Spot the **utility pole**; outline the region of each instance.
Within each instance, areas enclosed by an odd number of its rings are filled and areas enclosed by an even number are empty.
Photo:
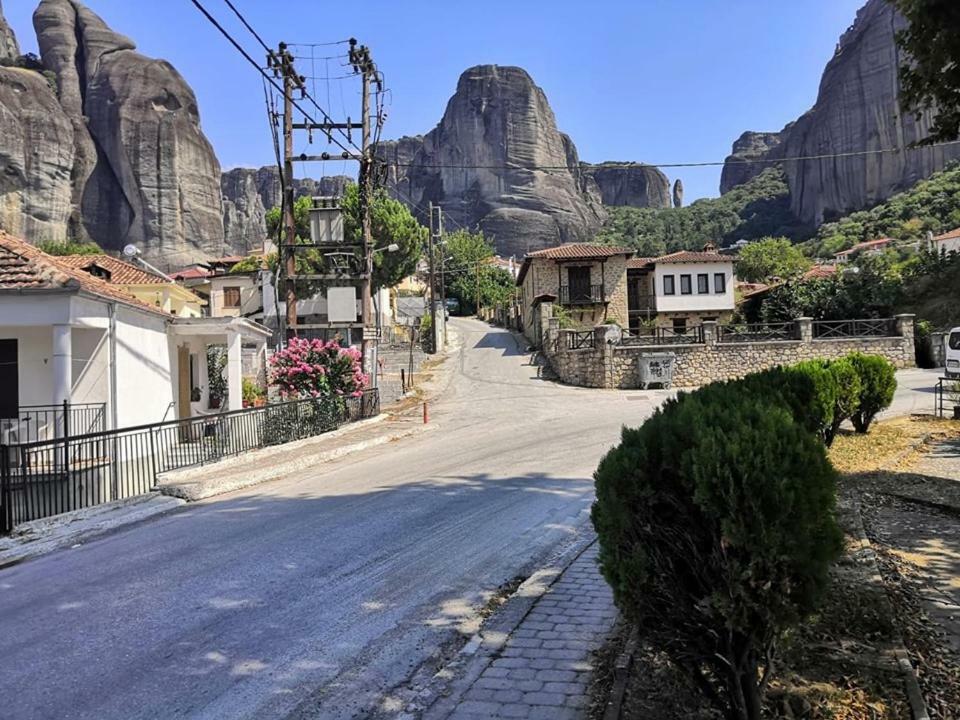
[[[445,268],[447,259],[444,239],[443,238],[443,223],[442,206],[436,205],[437,213],[436,224],[438,245],[440,249],[440,304],[444,320],[443,325],[443,347],[445,348],[447,344],[447,310],[445,280]]]
[[[429,273],[429,295],[432,339],[431,346],[432,353],[437,351],[436,308],[435,287],[436,287],[435,274],[434,241],[436,229],[435,222],[434,206],[432,201],[429,206],[429,217],[430,223],[428,245]]]
[[[295,81],[299,81],[293,70],[292,59],[286,48],[286,44],[281,42],[278,49],[279,64],[283,82],[284,96],[283,128],[284,142],[284,184],[283,213],[285,249],[286,299],[286,330],[284,340],[296,334],[297,318],[297,303],[295,282],[296,268],[296,258],[294,246],[296,242],[296,231],[294,209],[293,168],[293,92]]]
[[[481,307],[480,296],[480,259],[477,259],[476,264],[476,296],[475,294],[476,302],[476,307],[475,309],[478,320],[480,317],[480,311]]]

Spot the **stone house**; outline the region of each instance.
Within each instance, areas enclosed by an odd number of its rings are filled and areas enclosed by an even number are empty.
[[[542,335],[537,309],[545,300],[563,309],[575,323],[590,327],[610,321],[626,327],[628,318],[626,262],[634,255],[630,249],[587,243],[569,243],[529,253],[524,257],[516,281],[520,289],[520,313],[524,333],[533,343],[538,343]]]
[[[734,256],[720,254],[710,244],[701,252],[681,251],[655,258],[630,258],[626,264],[628,291],[629,327],[633,333],[644,329],[660,328],[680,334],[686,333],[687,329],[707,321],[728,322],[732,316],[735,308],[734,284]]]

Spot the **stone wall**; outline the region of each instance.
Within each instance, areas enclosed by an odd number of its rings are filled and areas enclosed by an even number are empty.
[[[898,368],[914,367],[913,315],[901,315],[896,318],[896,336],[817,339],[812,338],[812,321],[807,318],[797,319],[799,340],[729,343],[718,343],[717,323],[704,323],[704,342],[696,344],[637,346],[608,342],[609,328],[595,328],[593,347],[574,350],[567,349],[566,330],[560,330],[554,320],[549,320],[543,350],[559,379],[568,384],[586,387],[631,389],[639,387],[639,363],[641,356],[653,353],[670,353],[674,354],[673,387],[694,387],[715,381],[738,378],[749,373],[810,359],[827,359],[838,358],[855,351],[884,356]]]

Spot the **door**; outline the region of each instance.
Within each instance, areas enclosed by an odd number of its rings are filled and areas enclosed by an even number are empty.
[[[0,339],[0,418],[7,419],[17,419],[19,414],[19,386],[18,363],[18,339]]]
[[[589,303],[591,299],[590,288],[590,267],[569,267],[568,272],[569,295],[571,304],[578,304]]]
[[[188,419],[191,415],[191,381],[190,350],[188,345],[178,346],[178,419]]]

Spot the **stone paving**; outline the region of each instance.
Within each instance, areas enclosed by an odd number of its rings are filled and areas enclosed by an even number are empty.
[[[510,636],[500,653],[486,668],[465,694],[455,710],[447,717],[451,720],[473,720],[503,718],[521,718],[560,720],[585,718],[588,701],[588,686],[593,667],[592,652],[602,645],[614,625],[616,613],[610,589],[599,573],[596,561],[598,547],[594,541],[565,571],[562,575],[537,602]]]

